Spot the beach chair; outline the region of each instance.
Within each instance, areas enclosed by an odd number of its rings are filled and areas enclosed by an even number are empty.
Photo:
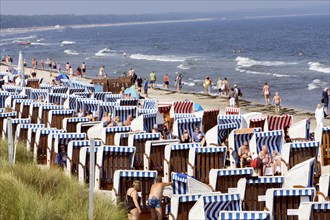
[[[29,124],[31,123],[30,119],[26,118],[24,119],[16,119],[14,118],[10,121],[12,121],[12,138],[15,139],[16,133],[17,128],[18,124]],[[8,120],[6,117],[3,121],[3,125],[2,138],[4,141],[7,137],[8,139]]]
[[[236,123],[237,125],[237,129],[244,128],[248,127],[247,126],[244,119],[243,121],[242,115],[218,115],[218,122],[219,126],[221,124],[227,124]]]
[[[7,125],[8,124],[4,125],[4,120],[7,120],[7,118],[12,117],[12,118],[16,118],[17,114],[17,112],[15,111],[11,112],[6,112],[0,113],[0,133],[2,138],[4,139],[3,135],[4,131],[5,128],[7,131]]]
[[[193,113],[174,113],[174,117],[173,115],[174,120],[186,118],[193,118],[197,116]]]
[[[59,110],[63,109],[63,106],[60,106],[45,104],[39,106],[37,122],[39,124],[45,124],[47,127],[49,123],[48,118],[49,120],[49,112],[52,110]],[[31,106],[30,108],[30,114],[31,112]]]
[[[73,140],[68,143],[67,152],[67,159],[66,172],[70,175],[74,175],[78,176],[78,168],[80,161],[80,152],[81,148],[90,146],[90,140]],[[101,146],[102,144],[102,142],[98,140],[95,140],[94,142],[94,146],[97,147]]]
[[[322,137],[321,142],[322,140],[321,153],[321,162],[322,166],[329,166],[330,164],[330,127],[324,127],[322,130]]]
[[[177,138],[172,140],[163,140],[147,141],[145,144],[145,152],[143,156],[144,158],[144,170],[157,170],[159,176],[164,176],[164,165],[165,147],[170,144],[177,144],[180,142]]]
[[[40,80],[38,78],[36,79],[27,79],[27,81],[26,86],[29,87],[36,89],[39,89],[40,86],[39,83]]]
[[[212,168],[215,169],[219,169],[224,168],[225,162],[225,158],[227,147],[198,147],[194,148],[189,149],[188,175],[195,177],[194,178],[199,180],[204,183],[209,183],[209,173]]]
[[[155,109],[137,109],[137,115],[138,117],[145,114],[157,114],[157,110]]]
[[[18,124],[16,128],[16,133],[14,139],[15,137],[15,143],[19,142],[17,141],[26,142],[28,139],[28,132],[29,128],[43,128],[46,126],[43,124],[32,124],[28,123],[30,124]],[[33,152],[33,148],[31,148],[31,145],[27,144],[27,150]]]
[[[19,94],[22,90],[23,89],[19,86],[13,85],[2,85],[2,88],[4,92],[11,93],[8,96],[12,94],[13,95]],[[4,94],[3,91],[2,94]]]
[[[52,86],[50,89],[50,93],[59,94],[65,94],[67,93],[69,88],[64,86]]]
[[[184,194],[203,193],[209,193],[213,191],[211,187],[210,186],[199,181],[190,176],[180,173],[173,172],[171,173],[172,191],[172,195],[180,194]]]
[[[97,154],[95,170],[95,189],[108,190],[112,190],[114,186],[115,172],[118,170],[132,170],[134,161],[134,155],[136,151],[135,147],[119,146],[106,146],[99,147]]]
[[[209,185],[212,187],[213,191],[219,191],[224,193],[228,192],[232,192],[234,191],[229,191],[233,188],[237,188],[238,181],[242,178],[248,177],[252,176],[253,172],[253,168],[235,168],[231,169],[211,169],[209,173]]]
[[[234,107],[226,107],[225,110],[225,114],[228,115],[240,115],[240,108]]]
[[[100,121],[91,121],[93,122],[89,121],[91,122],[81,122],[77,123],[76,128],[76,132],[79,133],[86,133],[88,138],[89,138],[88,135],[88,130],[93,127],[100,124]]]
[[[162,114],[170,114],[170,111],[172,107],[172,103],[167,103],[161,102],[163,103],[159,103],[157,104],[158,112],[160,112]],[[174,112],[173,113],[174,115]]]
[[[27,137],[26,144],[27,150],[33,152],[34,154],[34,144],[36,140],[36,133],[38,129],[42,129],[46,127],[45,126],[44,124],[37,124],[41,127],[34,127],[36,128],[32,127],[31,129],[31,127],[27,129]]]
[[[44,100],[46,100],[48,92],[48,90],[44,89],[31,89],[30,98],[30,99],[37,100],[40,98],[38,97],[43,97]]]
[[[110,95],[113,93],[111,92],[95,92],[92,94],[92,98],[97,99],[95,100],[99,100],[103,102],[105,101],[105,97],[108,95]]]
[[[19,107],[20,107],[18,111],[19,111],[19,118],[30,118],[31,120],[29,112],[30,110],[30,106],[32,102],[33,104],[33,100],[26,99],[26,101],[21,102]],[[32,120],[31,121],[32,123]]]
[[[261,112],[250,112],[248,113],[242,114],[243,120],[245,120],[246,124],[247,124],[247,128],[251,128],[258,127],[262,128],[263,132],[264,130],[264,124],[259,124],[259,127],[257,122],[260,120],[264,119]],[[252,123],[252,127],[251,125]]]
[[[14,106],[14,100],[21,99],[19,100],[23,99],[27,99],[27,95],[23,95],[17,94],[19,95],[12,95],[8,96],[6,100],[5,101],[6,105],[7,103],[7,107],[11,107],[11,108],[15,109]]]
[[[65,118],[68,118],[73,116],[74,111],[72,110],[50,110],[48,114],[48,120],[47,127],[54,127],[58,129],[62,129],[63,127],[63,122]]]
[[[105,96],[105,102],[117,102],[117,100],[121,99],[124,97],[120,94],[109,94]]]
[[[82,108],[83,114],[84,115],[86,115],[87,110],[88,111],[94,114],[98,111],[99,105],[99,104],[103,102],[99,100],[82,100],[80,104],[81,105],[80,108]],[[78,113],[79,109],[79,107],[77,110]],[[77,102],[77,107],[79,106]],[[78,103],[78,98],[77,101]]]
[[[115,134],[119,133],[128,132],[132,129],[131,128],[130,126],[121,126],[117,127],[106,127],[102,128],[101,135],[100,135],[102,142],[106,145],[115,145]],[[120,145],[120,144],[116,146],[128,146],[126,145]]]
[[[196,202],[202,195],[202,193],[196,193],[192,194],[179,194],[171,196],[171,200],[169,218],[171,220],[187,220],[188,218],[189,213],[190,209],[194,206]]]
[[[261,131],[265,131],[268,130],[268,127],[266,127],[266,118],[259,118],[257,119],[251,119],[250,121],[249,128],[261,128]]]
[[[51,147],[48,147],[48,135],[53,135],[51,136],[64,132],[64,130],[58,130],[55,128],[43,128],[41,129],[37,129],[36,131],[35,138],[35,142],[32,142],[32,139],[29,140],[31,144],[35,147],[33,147],[34,151],[34,160],[39,164],[47,165],[47,149]]]
[[[231,123],[229,124],[223,124],[217,125],[212,128],[205,134],[206,142],[211,145],[221,145],[225,140],[229,138],[229,134],[235,129],[237,128],[237,124],[235,123]]]
[[[101,120],[105,112],[106,113],[107,113],[111,115],[114,114],[114,110],[115,106],[118,106],[118,103],[116,102],[101,102],[99,105],[98,113],[98,117],[97,120]]]
[[[187,143],[185,144],[171,144],[166,146],[164,154],[165,154],[164,161],[164,182],[168,182],[172,181],[171,177],[171,173],[174,172],[180,173],[187,174],[188,170],[187,165],[188,165],[189,157],[189,152],[191,148],[200,147],[200,144],[196,143]]]
[[[290,126],[289,130],[288,131],[290,138],[293,141],[303,141],[301,140],[308,141],[310,138],[310,123],[311,123],[309,118],[304,119]]]
[[[268,115],[267,118],[268,127],[268,131],[278,130],[282,130],[287,126],[291,127],[290,126],[292,125],[293,117],[292,115],[284,115],[280,116],[272,115]]]
[[[270,220],[270,212],[264,211],[221,211],[219,216],[219,220]]]
[[[78,179],[80,183],[84,183],[89,184],[90,180],[89,176],[90,172],[90,147],[81,147],[79,151],[79,155],[78,174]],[[94,148],[95,156],[96,156],[99,149],[103,147],[102,146],[100,147],[96,147]],[[94,167],[96,164],[96,159],[95,162]]]
[[[127,132],[115,133],[114,138],[114,145],[117,146],[128,146],[128,139],[131,134],[144,134],[147,132],[143,131],[135,131],[131,132]]]
[[[188,215],[188,219],[195,220],[193,219],[199,220],[214,219],[218,219],[220,214],[220,211],[239,211],[241,210],[240,203],[240,198],[239,194],[232,194],[210,193],[212,194],[201,195],[194,205],[190,210]]]
[[[153,109],[157,110],[158,109],[157,106],[157,102],[159,102],[155,99],[145,99],[143,103],[142,109]]]
[[[84,92],[85,92],[85,88],[69,88],[67,92],[68,95],[72,95],[73,93]]]
[[[29,116],[27,117],[31,119],[31,123],[38,123],[38,119],[39,109],[40,106],[45,105],[42,103],[34,102],[30,104],[29,109]]]
[[[200,117],[195,117],[193,118],[183,118],[175,120],[173,126],[173,132],[171,133],[177,137],[181,137],[181,134],[182,136],[184,130],[186,129],[190,137],[192,137],[192,136],[195,131],[195,127],[199,127],[201,131],[202,125],[202,118]]]
[[[299,209],[297,210],[298,220],[303,220],[307,219],[316,220],[326,220],[330,219],[330,202],[302,202],[304,203],[300,203]]]
[[[47,156],[47,166],[50,166],[55,165],[56,157],[60,152],[60,147],[63,146],[64,146],[64,150],[67,154],[68,150],[67,152],[68,143],[73,140],[85,140],[86,138],[86,134],[84,133],[56,133],[58,134],[48,135]]]
[[[62,105],[64,104],[64,100],[69,96],[67,94],[59,93],[49,93],[47,99],[48,103],[53,104],[57,103],[58,105]]]
[[[19,117],[21,117],[20,111],[21,109],[21,103],[26,103],[26,105],[30,104],[35,100],[27,99],[14,99],[13,101],[12,108],[13,110],[18,112],[19,113]]]
[[[85,122],[89,122],[90,120],[90,118],[88,117],[71,117],[69,118],[64,118],[62,122],[63,129],[67,132],[77,132],[77,125],[78,123]],[[78,133],[82,133],[80,132],[78,132]]]
[[[319,191],[321,195],[318,196],[318,201],[325,201],[327,197],[329,200],[330,196],[330,174],[322,174],[319,179]]]
[[[174,114],[179,113],[193,113],[194,111],[194,102],[190,101],[177,101],[175,102],[174,102],[170,111],[171,118],[173,118]]]
[[[40,89],[46,89],[50,92],[51,92],[51,88],[54,87],[53,85],[45,83],[42,83],[39,85]]]
[[[141,131],[143,130],[149,133],[151,133],[154,125],[156,124],[156,120],[157,114],[155,113],[151,114],[143,114],[134,119],[131,124],[131,127],[133,131]]]
[[[202,119],[202,131],[205,133],[211,129],[215,126],[217,125],[217,118],[220,112],[220,109],[218,108],[214,109],[204,111]]]
[[[124,202],[125,200],[127,190],[130,188],[135,180],[139,180],[141,183],[141,191],[140,195],[141,199],[141,203],[140,205],[142,213],[140,215],[140,219],[151,219],[150,209],[147,204],[147,202],[151,186],[155,183],[157,175],[157,171],[151,171],[131,170],[117,170],[114,174],[114,184],[112,192],[113,192],[113,198],[117,198],[117,202]]]
[[[137,99],[119,99],[119,106],[138,106],[139,100]]]
[[[121,121],[121,122],[125,122],[128,116],[130,115],[134,118],[136,118],[137,114],[137,106],[115,106],[114,111],[114,117],[119,116]]]
[[[128,140],[128,146],[135,146],[136,148],[136,150],[134,162],[134,168],[137,170],[143,170],[144,168],[144,163],[143,159],[145,151],[145,143],[148,141],[155,140],[159,140],[161,136],[161,134],[159,133],[144,133],[140,134],[130,134]]]

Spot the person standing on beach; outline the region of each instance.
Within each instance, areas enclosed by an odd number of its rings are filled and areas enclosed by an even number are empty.
[[[317,124],[317,128],[323,128],[324,118],[324,112],[322,104],[318,104],[316,109],[315,112],[315,116]]]
[[[135,220],[139,219],[141,212],[140,201],[141,203],[141,197],[139,197],[138,192],[141,191],[141,182],[137,180],[136,179],[133,183],[132,187],[127,190],[127,193],[125,199],[125,206],[127,210],[128,214],[128,219],[131,220]]]
[[[210,90],[212,85],[212,81],[211,81],[209,76],[207,76],[204,82],[204,84],[205,94],[210,95]]]
[[[154,87],[156,80],[156,74],[153,70],[150,74],[150,83],[152,88],[154,88]]]
[[[264,95],[265,101],[265,106],[269,105],[270,88],[267,82],[265,82],[263,87],[262,94]]]
[[[234,94],[235,102],[238,109],[239,107],[239,96],[241,96],[241,94],[240,90],[235,83],[234,88]]]
[[[235,107],[235,93],[234,88],[231,88],[231,89],[228,95],[228,99],[229,101],[230,107]]]
[[[177,74],[175,81],[175,85],[176,85],[177,92],[181,93],[182,85],[182,78],[181,74],[177,72],[176,74]]]
[[[70,70],[70,65],[68,61],[66,64],[66,71],[68,75]]]
[[[98,74],[99,78],[100,79],[104,78],[105,74],[105,66],[101,66],[99,72],[99,76]]]
[[[279,115],[280,107],[282,103],[281,98],[282,97],[280,97],[278,92],[276,92],[274,97],[272,101],[273,105],[274,103],[275,111],[275,115]]]
[[[82,71],[82,76],[85,76],[86,74],[86,65],[84,61],[82,64],[82,69],[81,67]]]
[[[330,90],[327,88],[325,88],[322,93],[322,98],[321,102],[323,103],[324,115],[326,118],[328,114],[328,108],[329,100]]]
[[[164,85],[166,90],[170,89],[169,88],[169,77],[167,73],[164,75]]]
[[[221,81],[220,77],[218,77],[217,85],[216,86],[218,90],[219,94],[219,98],[221,96],[222,90],[222,79]]]
[[[149,79],[145,78],[144,87],[144,93],[147,99],[148,97],[148,90],[149,86],[148,88],[149,84],[148,80]]]
[[[223,95],[225,95],[226,96],[229,92],[229,87],[230,89],[229,84],[229,83],[226,77],[225,77],[223,81]]]
[[[151,187],[148,202],[148,204],[151,210],[151,214],[152,220],[162,220],[163,218],[161,204],[161,200],[162,202],[164,188],[167,186],[171,186],[173,184],[171,183],[164,183],[162,182],[162,178],[161,176],[157,176],[156,181]]]
[[[44,69],[44,67],[45,63],[43,59],[41,59],[40,64],[43,71]]]

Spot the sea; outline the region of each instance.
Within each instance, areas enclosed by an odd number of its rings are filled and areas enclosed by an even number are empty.
[[[236,83],[243,93],[243,99],[260,103],[264,103],[262,92],[263,85],[266,81],[270,85],[272,96],[276,91],[281,95],[283,106],[313,111],[321,99],[321,94],[323,89],[330,86],[330,20],[328,15],[310,15],[255,17],[246,17],[238,19],[207,19],[178,22],[166,22],[136,23],[112,26],[93,25],[61,28],[55,27],[50,30],[27,29],[19,32],[13,31],[0,32],[0,47],[1,55],[11,55],[14,59],[14,64],[17,64],[18,52],[22,51],[25,59],[30,67],[32,58],[47,60],[49,58],[54,60],[64,68],[68,61],[74,69],[86,62],[88,77],[96,78],[100,67],[104,65],[107,75],[111,77],[117,77],[132,68],[144,79],[148,77],[151,71],[155,71],[157,76],[157,86],[162,87],[164,74],[169,73],[170,85],[173,90],[176,73],[181,73],[183,77],[183,90],[188,92],[203,93],[203,81],[208,75],[215,85],[219,77],[222,79],[227,78],[231,87]],[[31,45],[17,45],[18,41],[31,41]],[[212,95],[219,94],[215,86],[211,90]]]

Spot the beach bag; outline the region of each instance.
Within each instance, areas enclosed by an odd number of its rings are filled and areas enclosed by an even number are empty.
[[[261,167],[262,166],[262,162],[260,158],[258,157],[254,159],[250,162],[250,166],[255,169],[257,169]]]

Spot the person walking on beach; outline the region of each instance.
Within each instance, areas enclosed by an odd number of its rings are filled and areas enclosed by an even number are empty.
[[[148,93],[149,83],[147,78],[145,78],[144,87],[144,93],[146,98],[148,98]]]
[[[231,88],[231,89],[228,95],[228,99],[229,101],[230,107],[235,107],[235,93],[234,88]]]
[[[234,88],[234,94],[235,102],[238,109],[239,107],[239,96],[242,96],[241,91],[237,86],[235,83]]]
[[[164,75],[164,85],[166,90],[170,89],[169,88],[169,77],[167,73]]]
[[[262,94],[264,95],[265,101],[265,106],[269,105],[270,88],[267,82],[265,82],[263,87]]]
[[[154,88],[154,87],[156,80],[156,74],[153,70],[150,74],[150,83],[152,88]]]
[[[151,214],[152,220],[162,220],[163,218],[162,210],[161,205],[161,200],[162,202],[164,188],[167,186],[171,186],[173,184],[171,183],[164,183],[162,182],[162,178],[161,176],[157,176],[156,181],[151,187],[148,202],[149,206],[151,210]]]
[[[216,86],[218,90],[219,94],[219,97],[221,97],[222,91],[222,81],[220,77],[218,77],[218,80]]]
[[[323,92],[322,93],[322,98],[321,102],[323,103],[324,111],[324,117],[327,117],[328,113],[328,108],[329,100],[330,90],[328,88],[324,88]]]
[[[322,104],[318,104],[316,109],[315,112],[315,116],[317,124],[317,128],[321,128],[323,127],[324,119],[324,112]]]
[[[205,94],[210,95],[210,90],[212,85],[212,81],[211,81],[209,76],[207,76],[204,82],[204,84]]]
[[[128,214],[128,219],[131,220],[138,220],[141,213],[140,200],[142,199],[138,196],[138,192],[141,191],[141,182],[137,180],[136,179],[133,183],[132,187],[127,190],[127,193],[125,199],[125,206],[127,210]]]
[[[85,76],[86,74],[86,65],[84,61],[82,64],[81,70],[82,68],[82,76]]]
[[[273,104],[275,108],[275,115],[279,115],[280,108],[281,104],[282,103],[281,98],[278,92],[276,92],[274,97],[272,101]]]
[[[224,78],[223,83],[223,93],[226,97],[227,96],[229,92],[229,88],[231,87],[229,87],[229,83],[227,79],[228,78]]]
[[[182,85],[182,78],[181,74],[177,72],[177,75],[175,81],[176,88],[177,92],[181,93]]]
[[[44,69],[44,67],[45,63],[43,59],[41,59],[40,64],[43,71]]]

